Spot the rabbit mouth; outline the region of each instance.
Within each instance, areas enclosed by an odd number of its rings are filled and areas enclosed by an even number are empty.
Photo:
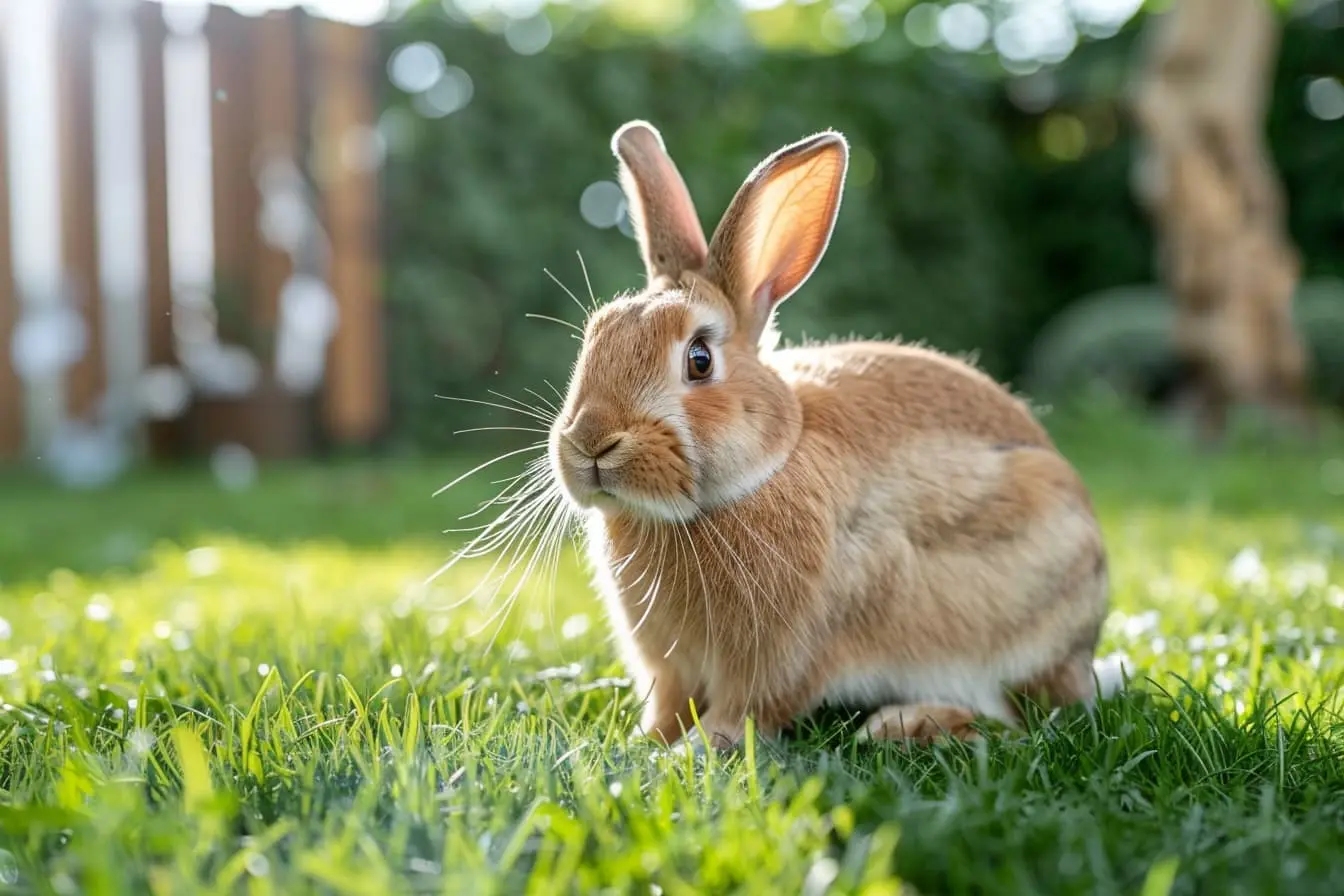
[[[697,511],[690,470],[675,434],[659,423],[640,420],[625,427],[569,427],[555,431],[551,444],[552,469],[557,482],[573,503],[582,508],[652,520],[684,522],[694,517]]]

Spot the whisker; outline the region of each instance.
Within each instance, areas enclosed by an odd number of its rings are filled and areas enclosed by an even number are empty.
[[[502,426],[488,426],[484,427],[476,427],[454,431],[452,434],[457,435],[480,432],[493,431],[513,431],[528,432],[542,434],[548,434],[550,430],[532,427]]]
[[[546,425],[552,423],[544,415],[534,410],[523,410],[519,408],[487,401],[456,396],[436,395],[436,399],[455,401],[480,405],[523,414],[531,417]]]
[[[538,400],[542,402],[543,407],[547,409],[554,414],[559,415],[559,408],[548,399],[529,387],[524,390],[535,396]]]
[[[591,309],[585,306],[573,292],[566,286],[548,269],[543,268],[544,273],[554,282],[570,297],[583,313],[585,321],[591,314]]]
[[[596,310],[598,302],[593,290],[586,265],[583,259],[580,251],[576,250],[576,255],[580,264],[586,286],[593,309]]]
[[[486,647],[487,651],[492,648],[501,631],[524,586],[530,578],[541,556],[540,546],[543,542],[535,541],[531,557],[521,573],[513,590],[502,606],[491,618],[499,616],[499,623]],[[563,509],[559,501],[552,501],[540,530],[543,538],[553,525],[556,517]],[[558,492],[551,497],[558,498]]]
[[[544,443],[526,446],[500,455],[477,466],[453,480],[433,493],[433,497],[436,497],[472,475],[498,462],[523,453],[545,447]]]
[[[518,408],[523,409],[537,415],[541,418],[549,425],[550,421],[550,417],[544,408],[537,408],[531,406],[519,399],[493,389],[488,389],[487,392],[500,398],[507,401],[513,402]]]
[[[524,316],[530,318],[551,322],[564,326],[579,333],[583,332],[582,328],[568,321],[558,318],[536,313],[528,312]]]

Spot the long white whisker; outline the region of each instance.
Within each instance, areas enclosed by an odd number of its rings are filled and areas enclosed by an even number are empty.
[[[531,577],[541,556],[540,542],[534,542],[534,548],[528,562],[519,576],[513,590],[500,609],[493,615],[499,617],[499,623],[486,648],[488,650],[492,648],[501,631],[522,589]],[[557,515],[563,511],[558,491],[552,494],[552,503],[549,508],[549,514],[538,531],[544,532],[549,530]]]
[[[533,395],[541,401],[543,406],[553,414],[559,415],[559,408],[548,399],[529,387],[524,390]]]
[[[543,269],[544,273],[558,285],[574,302],[579,308],[583,314],[585,321],[591,314],[593,310],[584,305],[574,293],[566,286],[548,269]]]
[[[546,492],[538,495],[525,511],[521,511],[519,517],[510,521],[493,540],[490,544],[468,554],[464,552],[463,556],[481,557],[495,552],[496,559],[478,585],[468,596],[448,608],[453,609],[475,596],[485,582],[489,582],[495,570],[514,549],[515,545],[526,544],[551,505],[558,499],[555,493]],[[515,554],[498,581],[502,585],[519,561],[521,555]],[[504,546],[496,550],[502,540]]]
[[[505,401],[512,402],[518,410],[529,412],[538,416],[549,426],[553,416],[544,408],[539,408],[529,405],[517,397],[511,396],[493,389],[486,389],[487,392]]]
[[[467,398],[458,396],[436,395],[438,399],[474,404],[522,414],[533,418],[545,425],[549,426],[551,422],[546,416],[534,410],[524,410],[517,407],[476,399]]]
[[[582,328],[568,321],[546,315],[528,312],[524,316],[530,318],[551,322],[561,325],[581,333],[583,332]]]
[[[542,434],[548,434],[549,430],[533,427],[507,426],[484,426],[453,431],[452,435],[457,435],[480,432],[495,431],[511,431],[526,432]]]
[[[435,498],[472,475],[501,461],[524,453],[546,447],[544,443],[531,445],[502,454],[475,467],[450,482],[433,493]]]
[[[582,257],[581,252],[576,250],[576,255],[580,264],[586,286],[593,309],[596,309],[598,302],[593,290],[586,265]]]

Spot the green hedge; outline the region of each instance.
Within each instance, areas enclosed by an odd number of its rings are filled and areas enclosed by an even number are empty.
[[[429,41],[473,80],[471,101],[443,119],[420,115],[415,100],[389,87],[383,126],[389,141],[386,231],[395,428],[402,441],[435,450],[449,443],[452,430],[506,421],[508,415],[479,406],[444,402],[436,394],[488,399],[487,388],[537,401],[527,388],[553,398],[545,379],[561,389],[578,346],[564,327],[524,316],[532,312],[576,321],[579,311],[544,269],[587,300],[580,253],[598,298],[642,283],[634,242],[621,229],[592,227],[580,213],[580,196],[591,183],[615,180],[608,144],[611,131],[628,118],[645,117],[660,126],[710,229],[746,173],[768,150],[826,126],[844,130],[854,146],[852,173],[830,252],[806,290],[791,300],[780,321],[787,337],[856,332],[926,340],[951,351],[977,353],[984,368],[1005,379],[1020,376],[1035,336],[1056,313],[1082,294],[1152,278],[1150,231],[1129,196],[1129,137],[1117,102],[1134,30],[1084,47],[1052,77],[1060,97],[1048,112],[1023,112],[1009,100],[1025,86],[991,81],[938,52],[883,52],[879,45],[831,56],[767,54],[728,57],[706,50],[619,44],[597,49],[559,38],[540,55],[518,56],[501,38],[452,24],[430,4],[385,29],[385,54],[411,41]],[[1291,191],[1292,225],[1313,274],[1339,273],[1344,261],[1344,122],[1317,122],[1303,108],[1304,81],[1312,74],[1344,74],[1344,29],[1327,30],[1291,25],[1283,56],[1270,139]],[[1042,152],[1052,115],[1076,116],[1087,129],[1089,145],[1081,158],[1064,162]]]

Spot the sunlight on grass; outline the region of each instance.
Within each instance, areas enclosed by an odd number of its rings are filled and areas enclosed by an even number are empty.
[[[458,605],[490,564],[468,561],[426,586],[455,542],[437,534],[479,496],[432,502],[427,498],[459,465],[276,470],[247,496],[220,495],[206,476],[150,477],[103,494],[56,494],[37,487],[12,488],[0,537],[0,692],[7,704],[0,740],[0,884],[20,892],[291,893],[650,891],[896,892],[899,881],[932,892],[1191,892],[1196,880],[1215,889],[1325,893],[1344,887],[1337,847],[1344,762],[1341,721],[1344,507],[1310,483],[1330,449],[1271,463],[1250,453],[1210,462],[1158,444],[1110,455],[1075,434],[1072,444],[1096,495],[1111,549],[1115,610],[1105,629],[1103,651],[1123,654],[1137,681],[1093,715],[1072,711],[1023,735],[917,751],[854,744],[843,719],[806,724],[790,739],[704,762],[660,753],[630,734],[636,710],[579,557],[566,549],[554,583],[538,574],[506,617],[483,598]],[[146,548],[128,560],[87,550],[121,531]]]

